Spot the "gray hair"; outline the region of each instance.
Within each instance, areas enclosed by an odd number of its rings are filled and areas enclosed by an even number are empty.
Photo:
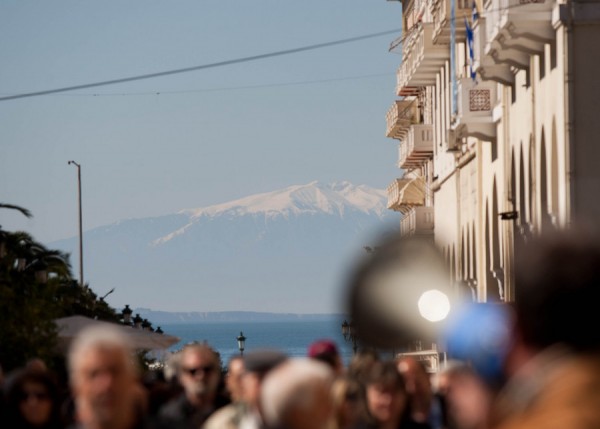
[[[137,367],[132,355],[132,349],[126,335],[116,327],[107,324],[100,326],[93,326],[82,329],[72,343],[69,351],[68,360],[69,373],[72,381],[77,372],[85,355],[92,350],[99,350],[103,349],[116,350],[120,350],[126,358],[127,367],[134,375],[137,371]]]
[[[320,389],[330,390],[334,377],[332,369],[322,362],[307,358],[295,358],[283,363],[268,373],[261,387],[261,406],[265,422],[269,426],[274,427],[287,426],[292,413],[302,412],[310,415],[319,400],[318,395]]]

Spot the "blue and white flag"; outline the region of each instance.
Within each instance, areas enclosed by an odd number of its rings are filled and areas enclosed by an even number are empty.
[[[477,5],[476,0],[473,0],[472,5],[472,19],[471,21],[473,25],[479,18],[479,13]]]
[[[468,51],[469,74],[472,80],[476,80],[476,74],[473,68],[474,60],[474,37],[473,30],[466,17],[464,19],[466,30],[466,35]]]

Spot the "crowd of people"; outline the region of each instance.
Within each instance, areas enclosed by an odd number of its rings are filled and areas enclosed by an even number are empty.
[[[65,428],[98,429],[168,428],[195,429],[309,429],[398,428],[449,429],[442,405],[442,397],[435,394],[431,378],[421,363],[412,357],[382,359],[373,351],[358,353],[347,366],[343,364],[337,345],[331,340],[319,340],[308,347],[306,358],[291,358],[281,351],[273,349],[253,350],[243,356],[233,356],[223,369],[217,352],[207,344],[189,344],[171,358],[168,369],[140,374],[126,338],[117,330],[101,327],[84,330],[73,344],[68,357],[68,386],[62,385],[41,361],[31,361],[25,367],[7,374],[3,382],[4,397],[1,419],[10,428],[60,429]]]
[[[461,360],[450,360],[432,374],[415,355],[404,354],[382,359],[375,351],[364,349],[345,365],[334,341],[325,338],[308,346],[305,358],[291,357],[279,350],[256,350],[231,358],[224,369],[217,351],[207,344],[191,343],[172,356],[164,369],[141,374],[127,339],[119,330],[108,327],[91,327],[80,334],[71,345],[68,357],[67,383],[62,383],[37,359],[0,378],[3,393],[0,408],[1,427],[48,429],[143,429],[147,428],[200,429],[545,429],[600,429],[600,330],[596,330],[596,307],[600,297],[600,243],[587,237],[573,234],[552,237],[529,244],[528,250],[517,263],[515,303],[502,306],[503,317],[494,321],[494,333],[483,320],[471,319],[452,334],[472,346],[456,350]]]

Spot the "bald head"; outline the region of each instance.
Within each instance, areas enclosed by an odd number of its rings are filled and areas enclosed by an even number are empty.
[[[334,378],[333,370],[325,364],[309,358],[291,359],[272,370],[264,379],[261,390],[260,402],[264,419],[268,426],[275,427],[284,427],[292,429],[321,429],[326,427],[332,417],[333,407],[331,388]]]

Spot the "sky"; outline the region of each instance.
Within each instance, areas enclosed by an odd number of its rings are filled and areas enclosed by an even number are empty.
[[[81,165],[83,221],[84,231],[125,219],[171,214],[187,208],[204,207],[316,180],[326,183],[344,180],[383,189],[397,176],[397,143],[385,137],[385,114],[395,99],[395,74],[401,56],[387,51],[391,41],[400,36],[401,3],[382,0],[241,0],[154,0],[50,1],[3,0],[0,4],[0,97],[207,65],[393,30],[391,34],[327,47],[137,81],[40,96],[0,101],[0,201],[30,209],[35,217],[28,219],[7,209],[0,212],[0,224],[4,230],[26,230],[43,244],[78,234],[77,167],[66,163],[72,159]]]

